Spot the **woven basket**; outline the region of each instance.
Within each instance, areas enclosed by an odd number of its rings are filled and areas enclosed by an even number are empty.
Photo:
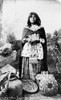
[[[51,74],[41,74],[38,76],[36,76],[40,78],[38,78],[39,82],[39,89],[41,93],[42,94],[46,96],[53,96],[57,94],[58,92],[58,85],[57,81],[56,81],[54,76]]]

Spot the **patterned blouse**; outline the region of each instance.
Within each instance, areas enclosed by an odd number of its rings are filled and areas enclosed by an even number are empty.
[[[29,57],[31,59],[41,59],[39,60],[43,59],[43,47],[40,41],[39,34],[34,33],[34,34],[29,35],[28,38],[28,40],[29,38],[31,42],[26,42],[23,48],[21,55],[24,57]],[[32,44],[32,42],[33,42],[33,43]]]

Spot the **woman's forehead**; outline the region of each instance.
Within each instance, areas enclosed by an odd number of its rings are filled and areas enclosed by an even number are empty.
[[[36,17],[34,16],[36,15],[32,14],[29,16]]]

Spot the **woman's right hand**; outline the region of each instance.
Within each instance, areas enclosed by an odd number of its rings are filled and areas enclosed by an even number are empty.
[[[27,42],[27,39],[25,37],[22,41],[23,43]]]

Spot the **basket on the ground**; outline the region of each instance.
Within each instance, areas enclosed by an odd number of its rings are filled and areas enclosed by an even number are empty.
[[[32,80],[30,79],[22,79],[23,89],[25,92],[29,93],[33,93],[37,92],[38,88],[37,84]]]
[[[55,78],[52,74],[38,74],[40,75],[36,76],[36,80],[37,78],[39,81],[39,89],[41,93],[42,94],[48,96],[52,96],[57,94],[58,92],[58,84]],[[39,76],[39,79],[38,78]]]

